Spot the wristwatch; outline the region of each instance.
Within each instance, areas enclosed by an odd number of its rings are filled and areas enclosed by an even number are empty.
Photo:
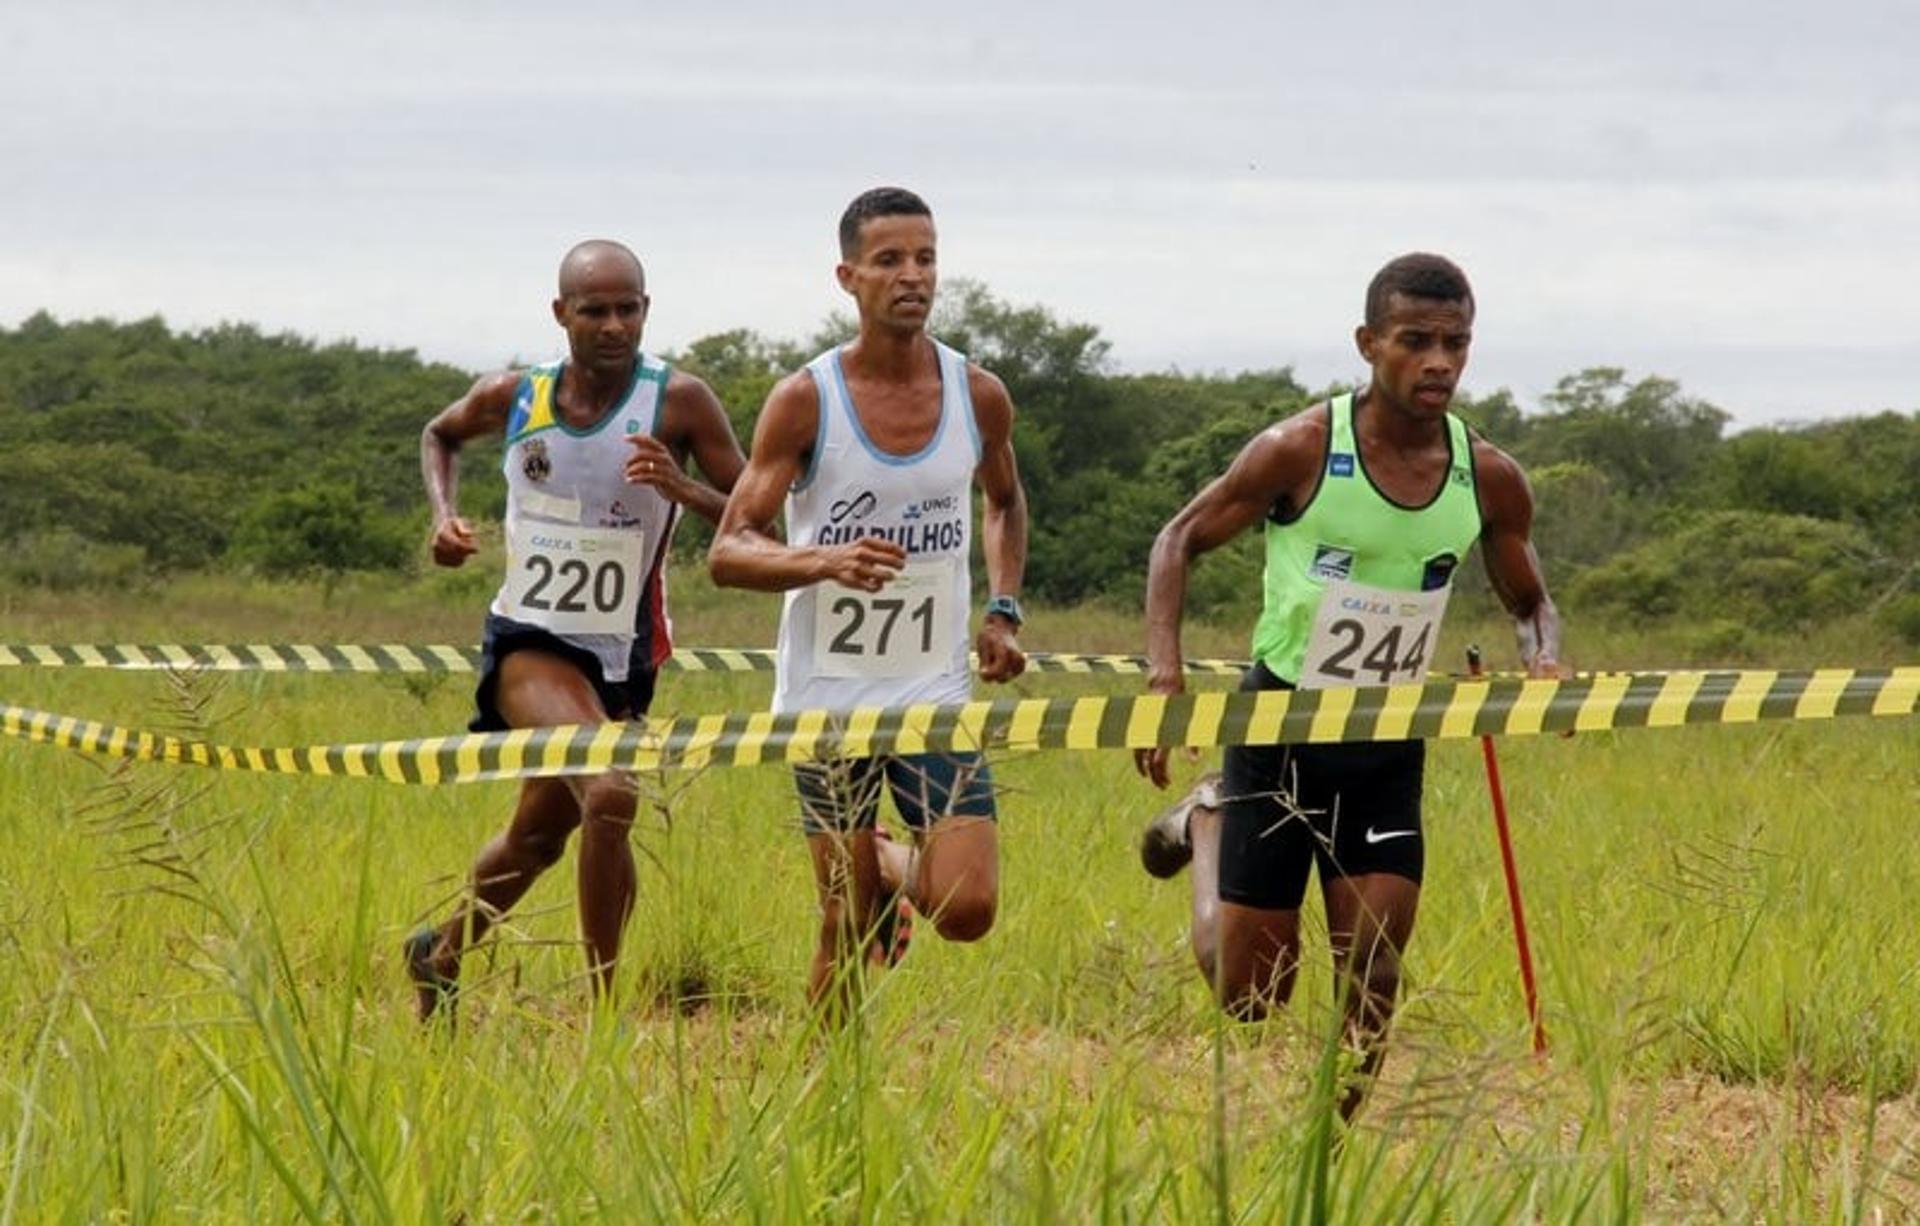
[[[1024,619],[1019,601],[1015,596],[1002,594],[991,596],[985,607],[985,613],[989,615],[999,615],[1018,626],[1024,624]]]

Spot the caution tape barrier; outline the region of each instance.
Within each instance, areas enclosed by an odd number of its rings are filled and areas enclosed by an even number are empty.
[[[357,777],[420,784],[802,761],[883,754],[988,750],[1091,749],[1458,738],[1857,716],[1911,716],[1920,702],[1920,666],[1888,670],[1736,671],[1615,674],[1560,681],[1496,678],[1386,687],[1059,699],[1017,699],[841,712],[735,713],[357,744],[283,748],[230,747],[12,706],[0,706],[0,735],[102,755],[255,772]]]
[[[479,668],[481,648],[440,644],[154,644],[0,644],[0,667],[88,668],[93,669],[302,672],[307,673],[473,673]],[[772,649],[729,648],[677,649],[665,667],[687,672],[763,672],[775,668]],[[1039,672],[1141,674],[1147,671],[1146,658],[1140,655],[1032,652],[1027,655],[1028,667]],[[1246,661],[1198,659],[1185,662],[1188,673],[1238,676],[1247,667]]]

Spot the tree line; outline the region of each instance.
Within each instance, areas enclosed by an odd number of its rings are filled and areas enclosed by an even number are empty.
[[[465,390],[473,374],[413,354],[264,333],[244,323],[176,333],[159,320],[62,322],[39,313],[0,337],[0,580],[47,586],[129,585],[183,570],[218,568],[268,575],[414,570],[424,565],[425,502],[419,486],[416,438],[427,416]],[[1457,401],[1456,410],[1529,468],[1537,500],[1536,542],[1560,599],[1587,614],[1692,624],[1703,635],[1738,635],[1745,626],[1784,632],[1835,616],[1870,612],[1911,642],[1920,643],[1920,413],[1888,411],[1814,423],[1727,431],[1731,416],[1667,379],[1596,366],[1567,376],[1536,405],[1522,406],[1505,390]],[[934,331],[1002,376],[1021,412],[1015,442],[1033,513],[1028,591],[1051,603],[1140,600],[1147,550],[1158,527],[1261,429],[1336,389],[1303,387],[1288,367],[1233,373],[1118,373],[1098,327],[1002,300],[977,283],[948,282]],[[772,383],[853,328],[836,316],[805,340],[777,340],[744,328],[701,338],[668,358],[712,383],[745,442]],[[1260,551],[1253,533],[1198,568],[1190,597],[1196,608],[1237,615],[1257,603]],[[463,460],[462,505],[477,518],[498,516],[504,496],[496,449],[477,446]],[[703,549],[706,534],[694,524],[682,530],[681,549]]]

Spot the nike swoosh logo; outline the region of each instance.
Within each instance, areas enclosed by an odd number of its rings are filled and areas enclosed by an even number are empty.
[[[1372,827],[1368,827],[1364,833],[1365,841],[1370,845],[1397,838],[1410,837],[1418,833],[1414,830],[1399,830],[1376,832]]]

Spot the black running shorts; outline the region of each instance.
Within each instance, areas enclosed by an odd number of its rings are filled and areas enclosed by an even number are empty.
[[[607,681],[599,657],[586,649],[568,643],[544,629],[490,613],[485,624],[481,670],[475,696],[477,712],[468,727],[475,732],[503,731],[511,728],[496,706],[500,663],[513,651],[536,650],[568,660],[588,678],[610,720],[638,719],[646,714],[653,699],[656,677],[649,660],[642,657],[638,639],[631,657],[626,681]]]
[[[1233,746],[1224,751],[1218,896],[1224,901],[1261,909],[1292,910],[1301,906],[1310,867],[1317,863],[1322,879],[1386,872],[1420,883],[1424,862],[1421,805],[1425,742],[1416,740],[1400,742]],[[1257,660],[1242,679],[1240,690],[1292,689]]]

